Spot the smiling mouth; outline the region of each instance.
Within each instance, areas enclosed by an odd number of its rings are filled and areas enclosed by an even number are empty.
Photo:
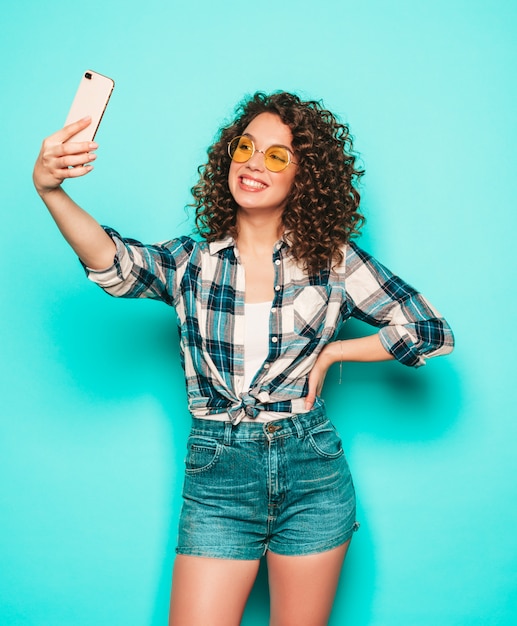
[[[256,180],[248,178],[244,176],[242,176],[241,178],[240,176],[240,181],[243,186],[258,190],[266,189],[267,185]]]

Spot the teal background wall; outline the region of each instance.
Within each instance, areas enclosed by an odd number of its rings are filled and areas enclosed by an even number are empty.
[[[161,0],[74,3],[19,0],[3,6],[0,28],[1,75],[0,90],[0,229],[0,624],[7,626],[165,625],[180,499],[184,444],[189,423],[172,310],[158,303],[114,301],[84,279],[80,265],[62,239],[31,186],[31,170],[42,139],[62,125],[82,72],[89,67],[113,77],[117,85],[97,138],[101,148],[94,173],[65,187],[102,222],[149,242],[190,231],[184,209],[196,171],[216,131],[246,92],[286,89],[320,100],[350,124],[366,167],[362,204],[368,219],[361,244],[425,293],[450,321],[458,337],[456,353],[414,372],[394,363],[346,366],[341,387],[333,370],[324,389],[328,407],[344,439],[358,493],[360,526],[346,563],[331,624],[361,626],[504,626],[517,623],[517,485],[515,366],[515,239],[517,3],[509,0],[352,1],[263,0],[259,3]],[[268,609],[266,575],[262,569],[244,618],[244,626],[266,625]],[[357,323],[348,332],[364,332]]]

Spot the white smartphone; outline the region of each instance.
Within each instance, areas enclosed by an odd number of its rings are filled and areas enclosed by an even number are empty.
[[[87,70],[82,77],[74,99],[66,120],[65,125],[75,122],[87,116],[91,116],[92,120],[90,125],[69,139],[69,141],[79,142],[84,141],[92,141],[94,138],[107,105],[114,87],[114,80],[91,70]]]

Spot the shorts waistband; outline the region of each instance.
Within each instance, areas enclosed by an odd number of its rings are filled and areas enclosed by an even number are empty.
[[[267,422],[241,422],[236,425],[229,421],[222,421],[193,417],[191,435],[205,436],[220,440],[228,445],[232,439],[245,440],[259,440],[265,437],[269,439],[286,437],[294,435],[301,438],[310,430],[319,424],[325,422],[328,418],[323,405],[306,413],[294,414],[282,419],[277,419]]]

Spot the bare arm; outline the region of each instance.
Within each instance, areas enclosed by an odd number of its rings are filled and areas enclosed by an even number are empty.
[[[96,143],[66,141],[92,122],[88,117],[62,129],[44,140],[33,171],[33,181],[36,189],[66,240],[85,264],[92,269],[103,269],[112,266],[116,250],[115,244],[95,219],[75,203],[60,186],[66,178],[74,178],[86,175],[93,169],[92,163],[97,157],[92,151],[98,148]]]
[[[309,376],[309,387],[308,394],[306,398],[306,409],[310,410],[314,403],[316,396],[320,395],[328,369],[333,363],[340,362],[373,362],[378,361],[393,360],[394,358],[383,346],[377,333],[372,335],[364,337],[332,342],[326,345],[318,357],[313,367]]]

